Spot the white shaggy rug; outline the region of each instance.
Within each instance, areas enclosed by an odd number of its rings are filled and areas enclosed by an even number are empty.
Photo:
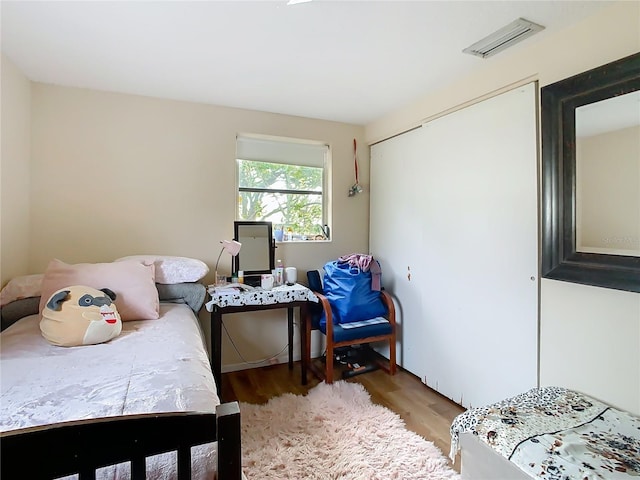
[[[459,475],[448,466],[446,457],[433,443],[406,429],[403,420],[395,413],[384,407],[371,403],[369,394],[360,384],[338,381],[331,385],[320,383],[305,396],[288,394],[272,399],[265,405],[241,403],[243,471],[249,480],[280,479],[364,480],[459,479]]]

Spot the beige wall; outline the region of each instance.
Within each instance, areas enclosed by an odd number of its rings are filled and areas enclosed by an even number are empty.
[[[31,225],[28,271],[41,272],[53,257],[70,263],[110,261],[121,256],[145,253],[194,257],[205,261],[212,271],[219,251],[219,240],[232,238],[235,209],[235,137],[239,131],[323,141],[331,145],[333,160],[331,168],[332,200],[332,242],[280,244],[276,253],[286,264],[298,267],[300,279],[306,279],[305,270],[319,268],[327,261],[350,252],[368,252],[368,192],[350,199],[346,194],[354,178],[352,156],[353,137],[363,145],[364,127],[253,111],[32,83]],[[245,360],[253,361],[278,354],[286,343],[286,310],[227,317],[227,328]],[[225,337],[223,345],[226,369],[246,367]],[[368,178],[368,151],[358,153],[362,177]],[[221,270],[230,271],[231,258],[226,256],[221,259]],[[204,326],[208,332],[208,315],[202,314]],[[205,281],[213,282],[212,272]]]
[[[30,133],[31,103],[30,82],[3,53],[1,63],[1,133],[0,204],[0,263],[1,285],[4,286],[9,279],[15,276],[30,273],[28,244],[29,240],[30,200]]]
[[[631,255],[640,256],[640,126],[636,126],[576,139],[576,250],[586,252]]]
[[[640,415],[640,294],[612,290],[543,279],[541,283],[540,334],[540,385],[554,384],[577,389]],[[640,2],[619,2],[579,24],[537,43],[531,38],[531,46],[523,45],[485,60],[487,65],[475,75],[461,79],[442,91],[427,96],[366,126],[366,138],[370,144],[418,125],[425,119],[431,118],[526,79],[539,81],[541,87],[570,76],[640,51]]]
[[[559,281],[543,280],[541,292],[542,301],[541,310],[542,330],[541,343],[541,381],[543,385],[558,385],[586,392],[639,415],[640,349],[640,295],[626,292]]]
[[[347,251],[367,249],[367,196],[347,198],[347,190],[353,179],[351,150],[354,138],[362,139],[363,128],[344,124],[206,105],[55,86],[33,83],[32,182],[33,234],[31,238],[31,269],[40,271],[56,256],[67,262],[108,261],[123,255],[150,253],[196,257],[213,266],[219,251],[219,240],[232,238],[235,213],[235,137],[240,131],[325,141],[331,145],[333,156],[332,180],[334,187],[332,242],[323,244],[287,244],[279,247],[278,254],[286,263],[307,270]],[[221,268],[230,268],[230,259],[222,258]],[[368,166],[368,155],[362,155],[362,163]]]

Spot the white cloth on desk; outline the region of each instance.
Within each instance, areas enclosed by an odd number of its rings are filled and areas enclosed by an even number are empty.
[[[209,293],[211,300],[205,304],[207,311],[212,312],[215,305],[222,308],[230,306],[261,305],[269,305],[281,303],[288,303],[298,301],[304,301],[319,302],[317,296],[308,288],[300,284],[277,286],[269,290],[264,290],[260,288],[255,288],[246,292],[238,291],[231,291],[227,289],[209,288]]]

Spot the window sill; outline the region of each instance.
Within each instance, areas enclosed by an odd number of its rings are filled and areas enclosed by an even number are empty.
[[[332,241],[329,239],[317,239],[319,240],[309,239],[305,240],[299,239],[296,239],[292,240],[275,241],[276,245],[297,244],[312,244],[325,243],[329,243]]]

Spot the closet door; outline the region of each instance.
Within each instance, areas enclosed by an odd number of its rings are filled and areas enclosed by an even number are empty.
[[[383,287],[393,294],[398,327],[397,346],[397,360],[400,365],[421,365],[420,356],[421,344],[404,340],[409,337],[424,338],[424,322],[404,320],[418,318],[422,315],[421,294],[421,259],[418,253],[423,243],[421,222],[422,186],[419,178],[414,173],[423,160],[422,135],[418,129],[385,141],[371,149],[371,153],[370,206],[371,215],[370,230],[370,250],[381,264],[383,273],[382,278]],[[388,347],[380,347],[379,352],[388,357]],[[420,376],[420,371],[417,367],[412,373]]]
[[[421,150],[406,156],[413,161],[400,182],[390,187],[399,194],[408,178],[419,196],[409,201],[414,205],[397,205],[397,211],[413,210],[412,219],[401,215],[405,230],[420,239],[420,245],[412,245],[406,254],[414,259],[413,291],[418,291],[419,303],[403,314],[402,365],[437,391],[467,407],[490,403],[537,386],[538,318],[537,197],[536,85],[529,84],[429,122],[413,133],[405,148]],[[384,163],[377,156],[382,143],[372,147],[372,178],[376,178],[383,163],[395,164],[405,153],[400,149],[386,152]],[[406,282],[398,276],[392,291],[402,305]],[[372,186],[372,225],[381,223],[373,199],[378,194]],[[383,246],[372,236],[371,243],[374,256],[389,255],[375,250]],[[378,226],[371,228],[372,235],[378,235]],[[404,143],[402,134],[395,143]]]

